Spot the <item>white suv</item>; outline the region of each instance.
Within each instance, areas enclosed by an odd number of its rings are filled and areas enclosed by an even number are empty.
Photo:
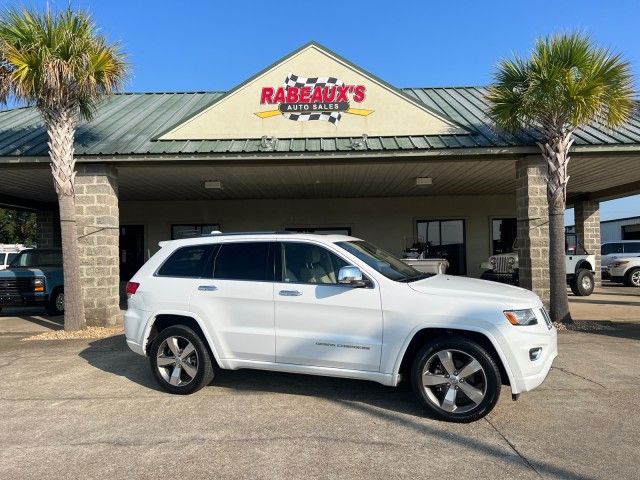
[[[150,357],[152,372],[161,386],[170,393],[189,394],[212,382],[215,367],[231,369],[249,368],[369,380],[395,387],[403,376],[408,376],[420,401],[434,416],[451,421],[473,421],[489,413],[498,400],[501,384],[509,384],[514,400],[520,392],[532,390],[543,382],[557,354],[556,332],[539,298],[529,290],[475,279],[421,273],[386,252],[360,239],[341,235],[275,233],[219,234],[198,238],[161,242],[161,249],[136,274],[127,285],[128,305],[124,323],[127,342],[132,351]]]

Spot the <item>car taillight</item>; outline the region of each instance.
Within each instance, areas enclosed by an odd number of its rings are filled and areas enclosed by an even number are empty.
[[[140,285],[139,283],[133,282],[128,282],[126,286],[126,291],[127,297],[129,297],[133,296],[136,292]]]

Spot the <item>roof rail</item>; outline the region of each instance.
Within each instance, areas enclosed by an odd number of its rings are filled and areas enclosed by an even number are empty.
[[[247,235],[254,235],[277,234],[294,234],[299,232],[283,230],[275,230],[271,231],[254,231],[224,232],[216,231],[206,234],[201,234],[200,237],[221,236]]]

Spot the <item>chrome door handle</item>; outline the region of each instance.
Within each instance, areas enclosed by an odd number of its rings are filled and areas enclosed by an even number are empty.
[[[198,286],[198,288],[199,291],[216,291],[217,289],[217,287],[213,285],[202,285]]]
[[[279,293],[279,295],[284,296],[298,296],[302,295],[302,292],[295,290],[280,290]]]

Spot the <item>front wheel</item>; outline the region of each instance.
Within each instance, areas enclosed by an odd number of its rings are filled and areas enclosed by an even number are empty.
[[[58,316],[64,314],[65,306],[65,302],[64,291],[60,289],[53,291],[50,297],[47,305],[46,310],[49,315],[54,315]]]
[[[640,287],[640,268],[633,268],[626,274],[625,279],[625,283],[627,286],[634,287]]]
[[[152,371],[160,386],[165,390],[171,393],[184,395],[193,393],[213,381],[214,373],[211,357],[202,339],[191,329],[182,325],[177,325],[162,330],[153,341],[149,353]]]
[[[571,290],[575,296],[587,296],[592,295],[595,285],[594,277],[590,270],[584,269],[579,269],[570,285]]]
[[[424,346],[414,359],[411,376],[414,390],[422,404],[432,415],[440,419],[453,422],[469,422],[477,420],[485,416],[493,409],[499,398],[501,385],[500,371],[492,357],[477,343],[461,337],[435,339]]]

